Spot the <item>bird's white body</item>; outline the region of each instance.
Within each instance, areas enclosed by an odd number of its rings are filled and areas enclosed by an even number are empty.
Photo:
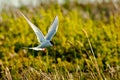
[[[37,47],[41,48],[50,47],[48,46],[53,46],[53,44],[51,44],[49,40],[47,40],[43,42]]]
[[[29,21],[31,20],[28,20],[21,12],[21,14],[25,19],[31,27],[35,33],[37,37],[38,41],[39,43],[40,41],[40,45],[36,46],[38,47],[32,47],[28,49],[39,50],[45,50],[46,47],[53,46],[54,45],[52,41],[51,40],[53,36],[54,36],[57,31],[58,27],[58,16],[55,17],[55,19],[51,25],[46,36],[44,37],[43,33],[33,24]]]

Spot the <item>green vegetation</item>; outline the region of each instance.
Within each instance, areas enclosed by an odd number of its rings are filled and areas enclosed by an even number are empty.
[[[27,80],[36,80],[36,79],[40,80],[44,79],[45,80],[82,80],[86,79],[91,80],[105,79],[110,80],[115,80],[120,79],[120,59],[119,61],[120,53],[120,12],[106,5],[103,8],[103,5],[98,4],[97,6],[88,4],[87,5],[71,4],[66,4],[61,6],[56,4],[51,4],[53,5],[40,6],[36,8],[27,8],[23,7],[19,9],[23,12],[36,26],[38,26],[43,33],[46,34],[49,27],[55,16],[58,15],[59,17],[59,26],[58,31],[52,40],[56,43],[54,47],[48,47],[46,52],[29,50],[23,47],[27,47],[36,46],[38,43],[36,37],[33,31],[23,17],[13,9],[9,10],[9,14],[7,11],[3,11],[0,15],[0,75],[1,79],[16,80],[22,80],[20,79]]]

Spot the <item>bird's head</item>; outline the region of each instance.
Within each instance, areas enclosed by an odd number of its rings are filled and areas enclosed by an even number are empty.
[[[52,45],[53,47],[54,45],[54,44],[51,40],[50,42]]]

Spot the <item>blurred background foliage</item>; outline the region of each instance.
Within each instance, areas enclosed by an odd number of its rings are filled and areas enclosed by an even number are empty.
[[[83,71],[83,73],[87,73],[96,72],[94,65],[94,63],[90,60],[94,58],[92,54],[88,40],[89,37],[89,39],[91,43],[101,74],[105,76],[105,77],[110,76],[108,77],[116,79],[119,77],[111,77],[110,74],[111,67],[113,67],[115,71],[119,72],[120,68],[116,68],[120,66],[119,56],[120,58],[120,22],[120,11],[112,2],[99,4],[87,4],[69,3],[69,0],[67,3],[60,5],[56,3],[42,4],[36,7],[24,6],[20,7],[19,10],[24,13],[26,17],[27,17],[42,31],[44,35],[46,34],[49,27],[56,15],[58,15],[59,19],[59,27],[57,32],[53,39],[55,46],[53,47],[48,47],[47,49],[47,53],[40,51],[35,51],[26,49],[25,47],[37,46],[39,44],[33,31],[25,20],[16,10],[16,9],[11,7],[8,11],[4,10],[0,13],[0,72],[1,70],[0,75],[4,78],[6,77],[5,70],[6,72],[6,67],[8,67],[10,71],[11,75],[13,79],[21,79],[21,77],[24,77],[23,74],[26,74],[28,69],[31,67],[35,69],[40,72],[41,71],[49,73],[49,72],[54,75],[54,72],[59,71],[61,75],[62,74],[67,75],[68,72],[72,73],[77,72],[79,76],[83,77],[80,79],[84,79],[89,78],[85,75],[81,75]],[[87,32],[88,37],[88,39],[84,32],[84,31]],[[29,75],[26,75],[28,79],[29,79]],[[120,4],[118,3],[119,8]],[[74,78],[76,75],[75,73]],[[119,76],[118,73],[117,76]],[[110,75],[105,75],[108,74]]]

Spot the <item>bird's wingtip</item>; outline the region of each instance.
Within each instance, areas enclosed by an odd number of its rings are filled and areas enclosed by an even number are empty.
[[[58,19],[58,15],[56,15],[55,19]]]

